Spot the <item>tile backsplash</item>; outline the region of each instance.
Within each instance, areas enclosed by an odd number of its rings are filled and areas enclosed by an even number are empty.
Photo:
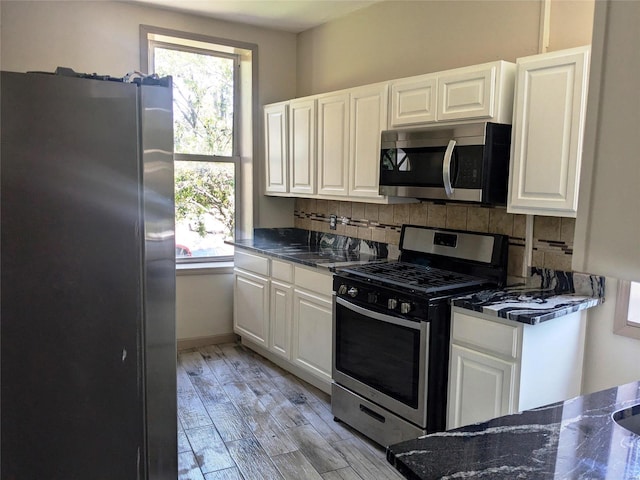
[[[504,234],[509,236],[509,275],[513,277],[521,276],[524,255],[525,215],[508,214],[504,207],[482,207],[478,206],[435,202],[427,202],[386,205],[316,199],[297,198],[295,202],[295,227],[315,231],[335,233],[389,244],[389,253],[391,257],[397,257],[402,223],[425,226]],[[556,270],[571,271],[575,219],[569,218],[536,216],[534,220],[534,234],[532,266]],[[329,228],[330,215],[336,215],[338,219],[337,229],[333,232]]]

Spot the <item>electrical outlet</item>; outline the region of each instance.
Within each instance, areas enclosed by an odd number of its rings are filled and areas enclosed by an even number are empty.
[[[329,226],[330,230],[336,230],[337,224],[337,216],[333,214],[331,215],[330,216],[330,222]]]

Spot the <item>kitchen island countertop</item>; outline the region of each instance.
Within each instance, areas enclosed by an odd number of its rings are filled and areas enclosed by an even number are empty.
[[[387,447],[387,459],[409,480],[482,479],[500,480],[528,479],[544,480],[551,479],[595,479],[640,480],[640,436],[620,427],[612,418],[613,413],[640,403],[640,381],[638,381],[538,408],[445,432],[436,433]]]

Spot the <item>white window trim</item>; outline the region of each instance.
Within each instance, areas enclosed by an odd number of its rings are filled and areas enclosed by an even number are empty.
[[[616,306],[614,318],[614,333],[618,335],[626,336],[631,338],[640,339],[640,324],[629,321],[629,309],[631,282],[626,280],[619,280],[616,302]]]

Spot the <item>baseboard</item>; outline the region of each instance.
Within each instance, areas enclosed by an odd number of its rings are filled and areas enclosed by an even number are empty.
[[[331,382],[318,378],[289,361],[250,341],[245,339],[245,337],[241,337],[242,344],[271,361],[280,367],[290,372],[296,376],[309,383],[329,395],[331,395]]]
[[[222,334],[209,336],[197,337],[182,339],[177,339],[177,350],[180,351],[188,349],[201,347],[203,346],[216,344],[236,342],[239,337],[234,333],[229,333],[227,334]]]

